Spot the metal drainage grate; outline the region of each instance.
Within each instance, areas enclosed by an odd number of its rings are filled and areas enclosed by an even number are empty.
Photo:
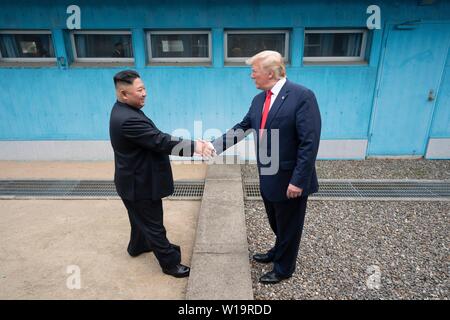
[[[168,198],[192,200],[195,199],[199,200],[202,198],[204,190],[204,186],[205,184],[203,180],[201,181],[175,181],[175,188],[173,195]]]
[[[339,199],[362,200],[393,200],[398,199],[407,200],[450,201],[450,182],[446,181],[412,180],[406,181],[396,180],[322,180],[319,182],[320,188],[319,192],[311,196],[312,199]],[[261,200],[258,180],[248,180],[244,182],[244,190],[246,200]]]
[[[0,180],[0,199],[33,199],[37,198],[58,199],[95,199],[114,198],[119,199],[113,181],[95,180],[97,181],[85,180],[80,181],[76,180]],[[185,200],[199,200],[203,197],[204,184],[204,180],[194,180],[190,181],[187,180],[183,181],[175,181],[174,186],[174,193],[168,199]]]

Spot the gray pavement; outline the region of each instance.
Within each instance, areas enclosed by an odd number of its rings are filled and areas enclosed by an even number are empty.
[[[114,161],[0,161],[0,179],[56,179],[79,180],[112,180],[114,175]],[[176,180],[194,180],[205,179],[207,164],[201,162],[179,161],[171,161],[174,178]]]
[[[187,279],[176,279],[162,273],[155,256],[149,252],[135,258],[130,257],[126,251],[130,229],[127,215],[121,200],[2,200],[0,204],[0,232],[2,239],[0,243],[0,299],[185,299]],[[169,240],[181,246],[183,263],[190,264],[198,211],[200,206],[200,201],[164,201],[165,221]],[[75,274],[73,268],[79,268],[81,289],[68,287]]]
[[[152,253],[146,253],[133,259],[126,252],[130,229],[128,218],[125,208],[120,200],[0,200],[0,299],[185,299],[188,278],[177,279],[162,273],[160,266]],[[24,162],[0,161],[0,179],[112,179],[113,169],[113,162]],[[181,246],[183,263],[190,265],[201,201],[179,201],[163,200],[165,224],[169,240]],[[174,177],[178,180],[194,180],[203,179],[206,174],[206,164],[173,164]],[[81,287],[77,289],[79,282]]]

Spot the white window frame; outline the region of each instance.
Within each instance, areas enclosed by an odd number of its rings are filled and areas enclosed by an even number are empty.
[[[241,30],[226,30],[224,33],[224,59],[225,63],[245,63],[245,61],[252,57],[239,57],[241,58],[233,57],[228,57],[228,35],[231,34],[285,34],[285,46],[284,51],[285,55],[283,57],[285,63],[289,63],[289,30],[266,29],[258,30],[259,29],[247,30],[243,29]]]
[[[146,31],[147,46],[147,50],[148,58],[150,63],[210,63],[212,60],[212,45],[211,41],[212,39],[211,35],[211,31],[207,30],[174,30],[168,31],[154,30]],[[208,34],[208,57],[170,57],[157,58],[152,56],[151,37],[153,35],[166,35],[169,34]]]
[[[306,62],[364,62],[366,54],[367,40],[368,33],[366,29],[322,29],[324,30],[318,29],[314,29],[306,30],[305,28],[304,37],[304,44],[306,41],[306,34],[327,33],[333,34],[346,33],[361,33],[362,37],[360,55],[356,57],[341,56],[341,57],[332,56],[316,57],[305,57],[304,54],[305,50],[303,50],[303,61]]]
[[[86,31],[82,30],[75,30],[70,33],[70,38],[72,47],[72,51],[74,62],[79,62],[102,63],[112,63],[117,62],[134,63],[134,48],[132,48],[133,54],[133,58],[110,57],[112,58],[93,58],[91,57],[87,58],[85,57],[80,59],[77,55],[74,37],[76,33],[77,34],[87,34],[110,35],[108,34],[117,35],[130,35],[132,40],[132,32],[130,31],[119,30],[115,31],[111,30],[90,30]]]
[[[29,57],[23,58],[19,57],[11,58],[3,58],[0,51],[0,62],[36,62],[40,63],[51,62],[56,62],[56,52],[51,31],[47,30],[0,30],[0,34],[49,34],[51,39],[51,45],[53,46],[53,50],[55,54],[55,57],[43,57],[45,58],[40,57],[32,58],[34,57]]]

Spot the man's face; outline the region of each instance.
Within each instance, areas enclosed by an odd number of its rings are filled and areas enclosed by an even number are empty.
[[[140,78],[136,78],[131,85],[127,85],[122,87],[120,93],[121,91],[122,100],[123,98],[124,102],[132,106],[140,109],[144,106],[145,102],[146,95],[146,91],[145,86],[143,82]]]
[[[252,70],[251,77],[254,81],[257,88],[261,90],[268,90],[272,88],[275,84],[277,80],[274,80],[274,76],[272,71],[265,71],[261,65],[260,61],[255,61],[252,65]]]

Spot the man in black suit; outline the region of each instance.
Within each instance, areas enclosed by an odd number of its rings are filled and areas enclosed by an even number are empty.
[[[318,182],[315,167],[315,161],[318,152],[321,128],[321,118],[315,95],[311,90],[287,80],[283,58],[277,51],[262,51],[248,60],[247,64],[252,65],[252,77],[257,88],[264,91],[254,97],[249,110],[243,120],[218,139],[212,142],[218,154],[237,143],[252,131],[256,136],[257,160],[260,182],[260,189],[270,225],[276,237],[275,245],[267,253],[258,253],[253,256],[254,260],[261,263],[273,262],[273,270],[262,276],[259,282],[268,283],[276,283],[291,276],[295,270],[296,263],[306,210],[308,195],[318,191]]]
[[[174,192],[173,178],[168,154],[191,157],[195,152],[206,157],[211,156],[211,148],[203,141],[183,140],[162,132],[155,125],[140,109],[144,106],[146,95],[145,86],[137,72],[130,70],[118,72],[114,77],[117,100],[112,110],[110,120],[110,137],[115,159],[115,173],[114,180],[117,191],[127,209],[131,226],[131,235],[127,251],[132,256],[137,256],[145,252],[153,251],[164,273],[177,277],[187,277],[190,271],[189,267],[181,264],[181,256],[180,247],[169,242],[163,222],[163,215],[162,198],[170,195]]]

